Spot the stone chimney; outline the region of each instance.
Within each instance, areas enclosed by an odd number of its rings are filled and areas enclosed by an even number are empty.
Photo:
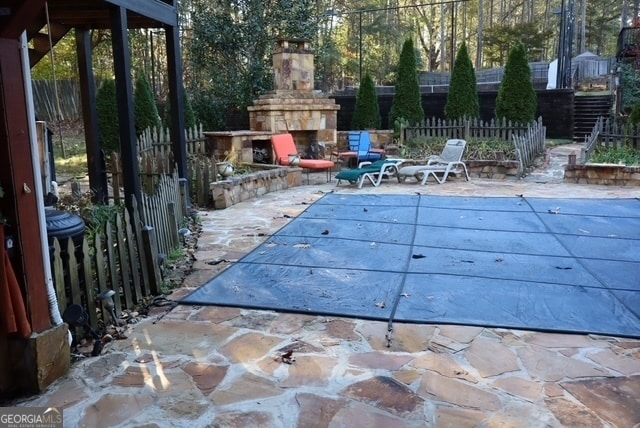
[[[314,61],[313,52],[308,41],[290,40],[280,39],[272,57],[274,72],[274,85],[275,91],[295,91],[312,92],[314,85]]]

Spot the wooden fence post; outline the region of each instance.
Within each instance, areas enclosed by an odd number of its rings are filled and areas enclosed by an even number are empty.
[[[167,205],[169,224],[170,231],[171,237],[171,247],[174,248],[179,245],[178,236],[178,226],[176,210],[175,203],[174,201],[168,201]]]
[[[149,287],[152,295],[161,295],[162,281],[158,264],[158,252],[155,234],[155,232],[153,228],[149,226],[145,226],[142,230],[144,252],[146,257],[144,261],[149,273]]]
[[[138,209],[138,200],[133,196],[131,206],[133,211],[131,215],[133,219],[133,227],[136,238],[136,240],[138,251],[138,261],[142,278],[143,295],[148,296],[151,294],[149,286],[150,281],[149,279],[151,275],[145,263],[146,258],[147,258],[145,246],[143,243],[142,230],[143,228],[140,213]]]
[[[67,309],[67,303],[66,290],[64,278],[64,269],[61,254],[61,248],[58,239],[54,237],[53,244],[54,249],[53,264],[53,269],[54,279],[59,309],[62,314]]]
[[[188,214],[188,198],[187,179],[185,178],[179,178],[180,200],[181,198],[182,204],[181,202],[182,208],[182,216],[187,218]]]

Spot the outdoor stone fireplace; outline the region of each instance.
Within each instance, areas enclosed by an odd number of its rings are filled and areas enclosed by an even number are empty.
[[[324,146],[336,144],[337,112],[340,107],[335,101],[314,90],[314,65],[313,52],[308,41],[293,39],[279,39],[273,56],[274,78],[274,90],[263,95],[248,107],[251,132],[291,133],[301,153],[309,150],[315,143]]]
[[[293,39],[280,39],[273,55],[274,79],[274,90],[263,95],[248,107],[251,130],[237,131],[205,132],[207,151],[221,161],[250,164],[259,171],[242,177],[233,177],[211,183],[210,187],[214,198],[216,208],[225,208],[237,202],[269,192],[301,184],[300,168],[288,168],[264,165],[275,162],[270,140],[271,135],[281,133],[291,133],[299,151],[309,153],[310,157],[321,156],[325,152],[321,148],[334,148],[337,142],[337,112],[340,107],[335,101],[313,90],[314,74],[313,52],[308,41]]]

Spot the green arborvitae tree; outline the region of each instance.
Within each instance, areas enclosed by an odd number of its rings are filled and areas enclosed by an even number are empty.
[[[353,130],[378,129],[381,127],[381,118],[377,96],[374,82],[370,74],[366,73],[361,83],[358,91],[354,113],[351,126]]]
[[[531,71],[528,63],[524,46],[520,42],[511,49],[505,68],[504,76],[497,95],[495,114],[497,119],[505,119],[514,123],[526,124],[534,121],[537,108],[537,96],[531,78]]]
[[[464,41],[458,51],[455,61],[451,77],[445,110],[446,119],[478,118],[479,114],[479,101],[477,89],[475,72],[469,56],[467,47]]]
[[[138,136],[147,129],[158,130],[161,128],[161,122],[154,96],[149,82],[145,75],[141,73],[139,73],[135,83],[134,94],[134,112],[136,132]]]
[[[395,93],[391,109],[389,115],[389,126],[393,127],[397,119],[403,119],[410,124],[418,123],[424,120],[424,113],[421,102],[421,95],[419,86],[416,57],[413,42],[409,37],[404,42],[399,61],[398,76],[395,87]]]
[[[106,153],[116,151],[120,151],[119,121],[116,94],[116,89],[115,80],[111,79],[106,79],[96,93],[96,104],[98,124],[99,135],[103,149]]]
[[[196,124],[195,114],[188,96],[187,97],[187,92],[183,91],[183,102],[184,114],[185,128],[189,129],[193,128]],[[163,123],[164,127],[170,129],[171,127],[171,105],[168,96],[165,108]]]

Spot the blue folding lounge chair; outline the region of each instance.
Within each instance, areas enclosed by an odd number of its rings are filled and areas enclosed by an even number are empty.
[[[397,160],[391,161],[383,160],[379,160],[372,163],[370,162],[362,162],[358,168],[341,170],[336,176],[338,186],[342,180],[347,181],[352,184],[357,184],[357,188],[361,188],[367,179],[376,188],[381,182],[383,178],[390,178],[396,175],[398,171],[398,166],[401,161]]]
[[[425,185],[429,176],[433,176],[439,184],[443,184],[451,173],[458,175],[464,172],[467,181],[471,180],[470,179],[466,165],[462,160],[462,158],[466,145],[466,141],[459,139],[451,139],[446,142],[444,149],[440,155],[433,155],[428,158],[426,165],[417,165],[400,168],[397,175],[399,182],[404,182],[406,178],[412,176],[423,185]]]
[[[349,141],[349,151],[338,153],[338,159],[349,162],[352,165],[358,165],[362,162],[374,162],[383,158],[384,151],[380,149],[375,149],[371,147],[371,140],[369,132],[365,131],[350,131],[348,135]]]

